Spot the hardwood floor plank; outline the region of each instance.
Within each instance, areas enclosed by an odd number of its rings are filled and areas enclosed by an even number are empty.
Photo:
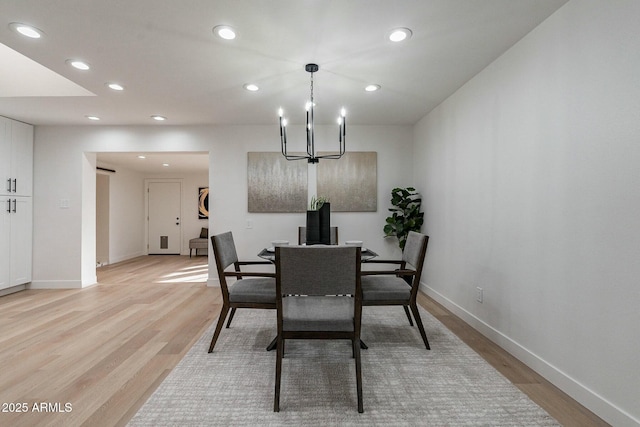
[[[206,287],[207,257],[145,256],[97,269],[99,284],[85,289],[71,290],[28,290],[0,297],[0,382],[0,402],[27,403],[29,413],[0,413],[0,426],[124,426],[194,343],[217,318],[221,307],[220,289]],[[604,422],[430,298],[421,294],[418,302],[524,392],[563,424],[569,426],[605,426]],[[65,402],[72,404],[72,412],[39,413],[30,411],[33,405],[41,402],[64,407]]]

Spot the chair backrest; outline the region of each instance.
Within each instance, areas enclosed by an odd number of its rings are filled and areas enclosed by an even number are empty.
[[[407,238],[402,256],[402,260],[415,268],[416,274],[414,277],[414,284],[419,285],[421,275],[424,263],[429,237],[426,235],[412,231],[410,231]],[[417,289],[417,286],[413,287]]]
[[[338,226],[330,226],[330,245],[338,245]],[[298,244],[301,245],[306,243],[306,226],[298,226]]]
[[[356,295],[357,291],[360,273],[360,247],[314,245],[312,246],[292,246],[276,247],[276,277],[278,296],[284,295]]]
[[[223,292],[226,292],[226,280],[224,274],[224,270],[229,266],[239,261],[238,260],[237,254],[233,238],[231,231],[212,236],[211,237],[212,245],[214,253],[218,275]]]

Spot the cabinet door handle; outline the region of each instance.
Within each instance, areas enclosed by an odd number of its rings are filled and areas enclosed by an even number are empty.
[[[11,178],[10,178],[8,179],[7,180],[7,191],[10,192],[12,191],[11,182]]]
[[[13,213],[16,213],[17,211],[17,199],[14,199],[13,201],[14,205],[13,209]]]
[[[11,213],[11,199],[8,199],[7,202],[7,212],[10,213]]]
[[[13,191],[14,193],[17,192],[17,179],[13,179]]]

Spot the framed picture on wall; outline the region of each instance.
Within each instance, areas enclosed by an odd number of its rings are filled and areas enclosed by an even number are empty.
[[[208,201],[209,191],[209,187],[199,187],[198,204],[198,219],[205,219],[209,218],[209,210]]]

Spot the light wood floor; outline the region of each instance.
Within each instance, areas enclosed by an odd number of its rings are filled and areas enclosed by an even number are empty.
[[[191,346],[218,316],[221,300],[218,288],[206,288],[207,257],[163,256],[147,256],[98,269],[99,284],[82,290],[27,290],[0,298],[0,426],[35,426],[39,425],[88,426],[124,426]],[[565,426],[606,426],[604,422],[515,359],[490,342],[434,301],[421,294],[421,304],[531,398]],[[36,412],[33,407],[41,408],[42,403],[51,412]],[[22,403],[26,404],[26,412],[16,412]]]

